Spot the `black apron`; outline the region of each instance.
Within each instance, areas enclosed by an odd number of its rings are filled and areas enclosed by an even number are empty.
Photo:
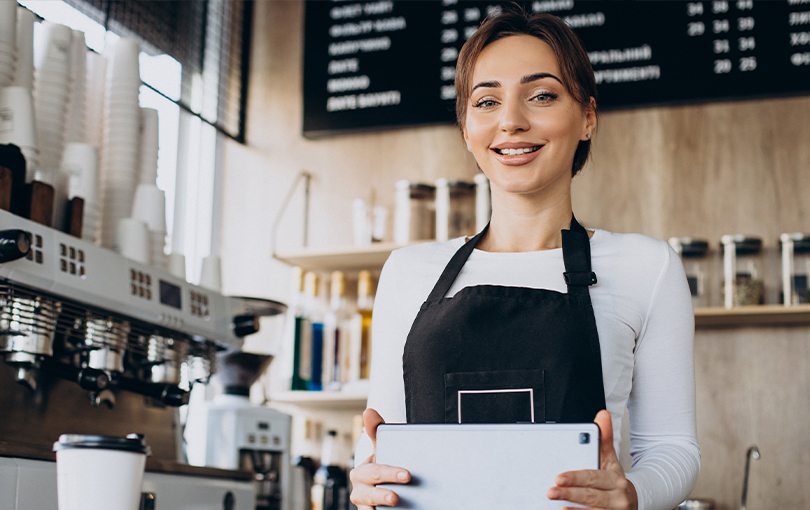
[[[403,354],[403,369],[408,423],[489,423],[548,422],[565,423],[592,422],[597,413],[606,407],[599,342],[588,286],[596,284],[596,276],[591,270],[590,244],[587,232],[572,216],[571,230],[562,230],[562,245],[568,294],[551,290],[485,285],[464,288],[449,299],[445,296],[487,228],[463,245],[450,260],[428,298],[423,304],[408,335]]]

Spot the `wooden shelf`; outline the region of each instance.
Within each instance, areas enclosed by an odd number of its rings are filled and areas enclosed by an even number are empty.
[[[376,270],[380,269],[393,251],[404,246],[394,243],[375,243],[368,246],[359,247],[353,246],[337,248],[304,249],[296,251],[277,253],[276,258],[292,265],[299,266],[306,270],[323,271],[344,270],[342,271]],[[430,241],[418,241],[410,244],[417,244]]]
[[[695,309],[695,322],[696,328],[728,328],[760,326],[810,325],[810,305],[799,305],[786,307],[782,305],[762,305],[758,306],[746,306],[729,309],[718,307]]]
[[[361,412],[365,409],[368,396],[367,392],[357,391],[359,392],[344,393],[337,391],[286,391],[271,394],[270,399],[271,403],[286,404],[290,404],[305,408],[313,408],[333,410],[357,410]]]

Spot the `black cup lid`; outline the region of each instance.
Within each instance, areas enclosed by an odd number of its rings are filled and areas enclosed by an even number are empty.
[[[53,451],[57,451],[69,449],[104,449],[139,453],[147,455],[151,455],[151,450],[144,440],[144,436],[137,434],[130,434],[125,437],[71,434],[62,434],[57,442],[53,445]]]
[[[794,253],[810,253],[810,234],[798,233],[794,233],[790,234],[782,234],[780,238],[780,249],[787,240],[792,240]]]
[[[757,237],[742,235],[744,234],[737,234],[735,235],[729,235],[721,237],[721,248],[724,251],[727,244],[733,244],[737,255],[750,255],[759,253],[762,247],[762,239]]]
[[[676,245],[680,248],[680,255],[684,258],[690,258],[705,257],[708,251],[709,245],[708,241],[689,237],[683,237],[679,238],[670,238],[669,243],[674,249]]]

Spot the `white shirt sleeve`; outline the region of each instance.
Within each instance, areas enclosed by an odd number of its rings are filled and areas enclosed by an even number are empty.
[[[700,467],[700,456],[696,437],[694,359],[694,315],[691,303],[691,297],[681,262],[677,255],[670,249],[653,292],[643,329],[636,342],[632,386],[627,406],[630,413],[630,431],[632,467],[626,477],[635,485],[639,500],[639,510],[667,510],[675,507],[687,497],[695,485]]]

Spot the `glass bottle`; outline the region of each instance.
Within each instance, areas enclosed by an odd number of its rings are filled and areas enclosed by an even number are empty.
[[[304,285],[304,273],[300,267],[295,267],[293,271],[293,282],[294,286],[292,314],[294,318],[293,343],[293,366],[291,390],[308,390],[312,374],[312,326],[306,316]]]
[[[337,431],[329,430],[324,440],[320,466],[315,474],[312,489],[312,510],[346,510],[348,501],[348,483],[346,471],[334,463],[339,456],[339,446],[337,442]]]
[[[690,237],[671,237],[668,242],[680,257],[682,261],[689,286],[694,308],[707,307],[708,303],[707,283],[708,263],[707,256],[709,243],[704,240],[695,239]]]
[[[324,318],[324,340],[323,373],[322,380],[324,389],[338,390],[346,377],[343,373],[344,359],[351,345],[350,324],[352,314],[350,306],[346,297],[346,280],[344,272],[336,271],[331,274],[330,297],[330,307]]]
[[[810,303],[810,288],[808,284],[808,277],[810,273],[810,234],[796,233],[785,233],[780,236],[780,243],[782,259],[782,301],[786,306]]]
[[[373,300],[374,298],[372,291],[372,279],[370,271],[361,271],[359,275],[358,289],[357,314],[359,317],[360,327],[359,358],[359,379],[368,379],[370,372],[372,342],[371,335]]]
[[[723,250],[723,259],[724,279],[722,287],[723,301],[725,308],[730,308],[740,306],[758,305],[764,303],[764,285],[762,267],[762,239],[738,234],[736,235],[724,235],[721,239],[721,246]]]
[[[322,390],[323,337],[323,322],[324,308],[323,303],[319,295],[319,280],[318,275],[312,272],[308,272],[305,276],[305,280],[306,308],[305,315],[310,327],[311,342],[310,357],[310,377],[307,390],[318,391]]]

